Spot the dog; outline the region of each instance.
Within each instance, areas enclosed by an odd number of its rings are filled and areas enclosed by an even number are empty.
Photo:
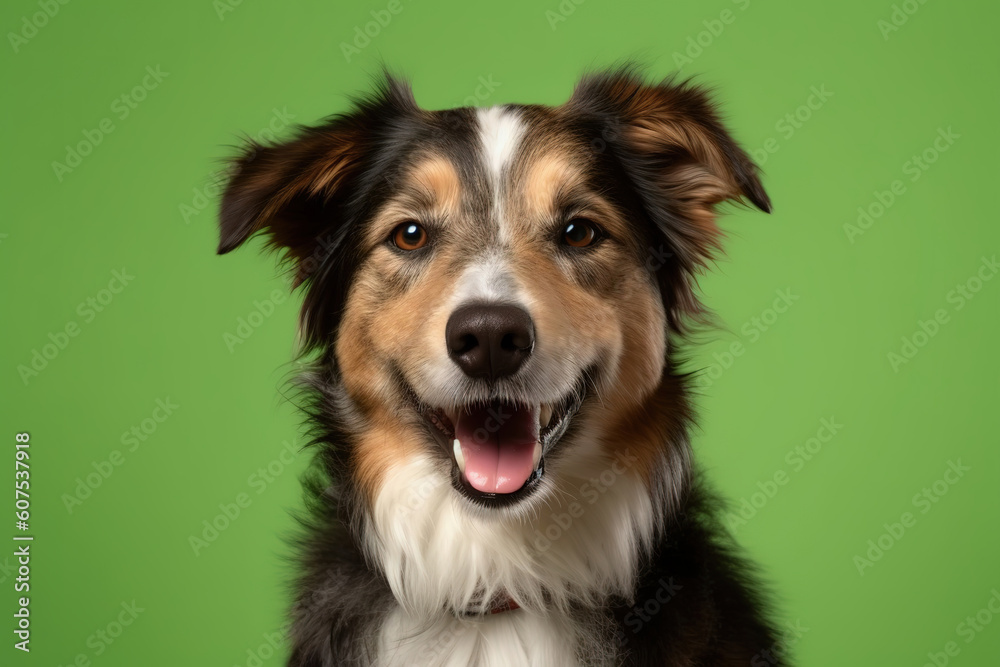
[[[707,90],[688,80],[650,81],[632,65],[585,75],[562,106],[516,105],[427,111],[419,107],[407,82],[387,73],[348,111],[272,144],[249,143],[235,158],[220,203],[220,254],[229,252],[260,231],[281,254],[304,295],[298,337],[308,361],[299,381],[314,437],[315,460],[306,476],[300,569],[290,626],[291,666],[370,665],[786,665],[758,576],[720,524],[720,507],[692,461],[688,432],[694,420],[690,374],[681,371],[682,345],[711,318],[697,296],[696,277],[719,251],[718,206],[729,201],[771,212],[757,167],[727,131]]]

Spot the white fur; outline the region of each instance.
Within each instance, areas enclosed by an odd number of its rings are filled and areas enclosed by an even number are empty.
[[[598,604],[612,594],[630,596],[640,555],[651,543],[656,523],[649,491],[626,455],[611,462],[600,451],[594,438],[574,443],[567,456],[546,464],[548,469],[536,496],[508,511],[486,510],[473,504],[453,489],[446,477],[447,472],[427,456],[418,455],[391,468],[376,499],[365,533],[367,556],[379,564],[400,606],[383,625],[381,640],[383,664],[563,665],[586,631],[571,618],[571,603]],[[494,596],[508,593],[523,609],[462,621],[458,627],[467,628],[449,645],[439,636],[457,617],[455,611],[487,610]],[[434,661],[428,662],[427,651],[433,649]]]
[[[493,192],[494,216],[498,224],[499,238],[504,245],[511,240],[512,234],[505,216],[503,201],[504,173],[515,157],[521,144],[526,128],[518,113],[512,109],[500,107],[492,107],[478,110],[478,116],[480,132],[480,141],[483,151],[484,161]]]
[[[518,303],[522,300],[521,292],[505,260],[497,253],[489,253],[468,265],[455,283],[456,288],[451,298],[451,309],[453,310],[463,304],[478,301],[483,302]]]
[[[410,667],[414,665],[449,667],[514,667],[520,665],[535,665],[549,667],[574,667],[578,664],[575,657],[577,630],[567,620],[521,611],[482,617],[460,617],[441,613],[430,619],[413,615],[397,608],[385,621],[380,639],[379,667]]]
[[[524,133],[525,127],[518,115],[515,111],[498,106],[477,110],[480,129],[480,140],[484,150],[485,162],[492,178],[499,182],[502,176],[504,168],[509,164],[516,153]]]

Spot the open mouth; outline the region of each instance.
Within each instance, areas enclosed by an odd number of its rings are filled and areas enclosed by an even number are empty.
[[[437,431],[453,462],[453,484],[466,496],[481,504],[493,507],[515,503],[531,494],[544,476],[544,461],[566,431],[572,418],[580,408],[586,393],[586,384],[582,382],[563,399],[556,404],[527,404],[501,400],[472,403],[453,409],[424,407],[420,410],[426,419]]]

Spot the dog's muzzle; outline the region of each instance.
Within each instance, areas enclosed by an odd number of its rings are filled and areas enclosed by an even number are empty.
[[[523,488],[538,466],[540,455],[538,406],[495,403],[469,408],[454,416],[454,454],[465,480],[476,492],[508,494]],[[534,325],[529,314],[517,305],[474,303],[457,308],[450,317],[446,327],[446,343],[450,358],[468,377],[492,383],[498,379],[514,375],[531,354],[534,344]]]

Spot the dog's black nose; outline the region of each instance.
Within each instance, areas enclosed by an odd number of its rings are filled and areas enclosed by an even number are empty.
[[[458,308],[450,317],[446,327],[446,341],[450,357],[470,377],[492,380],[514,374],[531,354],[534,343],[534,332],[533,323],[527,312],[517,306],[474,304]]]

